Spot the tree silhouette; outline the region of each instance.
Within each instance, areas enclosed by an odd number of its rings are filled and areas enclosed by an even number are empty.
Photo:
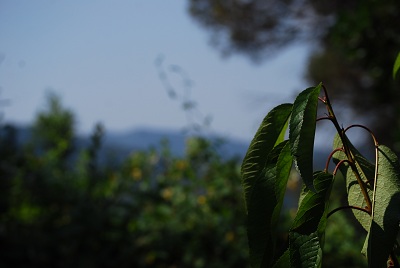
[[[374,130],[382,142],[393,145],[399,140],[400,122],[397,118],[399,113],[399,79],[393,82],[391,69],[400,47],[400,2],[395,0],[338,1],[294,0],[266,0],[238,0],[234,1],[210,0],[190,0],[188,9],[193,18],[211,32],[213,44],[225,55],[234,53],[243,54],[256,61],[263,61],[283,48],[298,42],[307,42],[315,48],[309,61],[308,69],[304,76],[311,82],[316,84],[322,81],[330,90],[333,99],[338,99],[343,103],[351,106],[354,112],[370,119],[375,126]]]

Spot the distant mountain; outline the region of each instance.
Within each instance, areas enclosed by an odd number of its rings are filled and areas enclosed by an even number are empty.
[[[178,130],[174,131],[161,129],[139,128],[130,131],[122,132],[106,131],[103,137],[102,143],[101,154],[100,158],[112,156],[118,160],[122,160],[132,152],[140,150],[156,149],[157,150],[161,149],[163,140],[167,140],[171,154],[178,156],[184,156],[186,145],[186,140],[192,135],[188,135]],[[215,135],[213,136],[209,135],[207,138],[219,144],[216,149],[219,154],[225,158],[236,157],[243,158],[248,146],[248,142],[232,139],[225,139]],[[30,127],[24,126],[4,125],[0,130],[0,136],[7,135],[11,131],[15,133],[15,139],[18,144],[22,144],[28,141],[32,135],[32,131]],[[87,148],[90,144],[90,139],[89,135],[81,136],[76,137],[75,142],[77,149]]]
[[[112,150],[126,156],[131,152],[137,150],[156,149],[160,149],[163,140],[168,140],[170,148],[172,154],[178,156],[184,156],[186,139],[191,137],[178,130],[174,131],[170,131],[159,129],[142,128],[126,132],[110,132],[105,134],[104,141],[104,149],[108,150]],[[217,152],[224,158],[238,157],[239,159],[243,159],[250,143],[245,141],[215,136],[208,136],[209,140],[216,141],[222,138],[222,143],[216,147]],[[325,148],[321,148],[317,147],[314,152],[314,169],[323,169],[330,152],[331,147]]]
[[[186,142],[190,136],[178,130],[175,131],[159,129],[140,128],[129,131],[121,132],[105,131],[100,152],[100,159],[113,159],[117,162],[121,161],[133,152],[141,150],[155,149],[160,150],[162,146],[162,141],[167,140],[172,154],[176,156],[182,156],[185,154]],[[244,156],[250,143],[242,140],[230,139],[211,135],[206,138],[219,144],[215,148],[222,157],[226,159],[233,157],[237,157],[241,160]],[[323,169],[328,156],[330,152],[330,148],[315,148],[314,157],[314,169]],[[30,127],[22,126],[15,127],[16,135],[16,141],[21,144],[27,141],[31,136],[31,131]],[[88,134],[87,136],[78,136],[75,141],[77,149],[87,148],[90,144],[90,138]],[[0,136],[5,135],[7,131],[7,127],[2,127],[0,131]]]
[[[126,132],[110,132],[105,134],[104,141],[104,148],[114,148],[123,151],[129,151],[153,149],[160,149],[162,145],[162,141],[167,140],[172,154],[178,156],[184,156],[186,145],[186,141],[190,136],[178,130],[174,131],[158,129],[141,128]],[[216,147],[218,153],[222,156],[227,158],[232,157],[238,157],[243,158],[248,146],[248,142],[232,139],[226,139],[215,136],[207,136],[208,139],[217,142],[222,141],[219,146]]]

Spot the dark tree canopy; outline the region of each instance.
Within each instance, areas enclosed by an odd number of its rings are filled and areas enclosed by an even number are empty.
[[[295,41],[302,40],[317,40],[323,37],[327,29],[332,23],[335,11],[350,4],[348,2],[344,3],[340,1],[290,0],[230,0],[226,1],[222,0],[189,0],[189,11],[195,20],[212,32],[212,41],[214,45],[224,53],[243,53],[248,55],[257,60],[278,50]]]
[[[322,81],[334,95],[332,97],[351,107],[354,112],[370,119],[375,133],[379,136],[381,141],[390,144],[400,141],[400,122],[397,118],[400,113],[400,79],[393,81],[391,74],[394,60],[400,48],[400,0],[367,0],[363,1],[315,0],[232,0],[228,1],[218,0],[189,0],[189,10],[191,15],[211,32],[217,48],[226,54],[233,53],[245,54],[254,60],[261,60],[287,46],[296,42],[309,42],[315,49],[310,58],[305,75],[309,82],[315,84]]]
[[[308,78],[312,81],[323,81],[332,88],[336,98],[340,98],[347,102],[359,114],[371,116],[379,135],[384,136],[386,141],[390,142],[400,139],[388,131],[395,126],[400,129],[400,122],[395,122],[399,114],[398,110],[399,104],[399,91],[400,87],[399,80],[395,81],[391,77],[394,60],[400,49],[400,2],[395,0],[377,1],[365,1],[349,10],[344,10],[338,13],[336,22],[330,29],[322,41],[322,50],[311,57],[308,70]]]

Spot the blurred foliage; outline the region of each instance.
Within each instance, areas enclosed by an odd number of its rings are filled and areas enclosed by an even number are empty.
[[[241,158],[224,159],[217,154],[213,142],[204,138],[192,137],[187,140],[185,156],[179,157],[172,155],[166,140],[161,150],[135,151],[120,163],[100,156],[104,128],[100,125],[95,126],[88,145],[84,148],[75,147],[74,114],[62,106],[58,96],[50,95],[47,108],[39,113],[34,123],[32,137],[22,143],[17,128],[11,125],[3,125],[0,135],[0,267],[203,267],[248,267],[248,251],[244,205],[239,172]],[[358,259],[351,255],[359,252],[358,241],[362,238],[343,215],[335,216],[331,224],[336,226],[328,235],[327,264],[323,267],[337,267],[346,263],[358,268]],[[292,219],[293,208],[282,214],[282,233],[277,235],[279,239],[277,246],[283,250],[287,236],[283,231],[287,229]],[[288,193],[296,195],[299,187],[297,178],[291,178],[288,185]]]
[[[248,252],[239,170],[239,159],[220,159],[210,141],[200,138],[188,138],[186,154],[180,158],[171,154],[168,143],[164,143],[162,150],[135,151],[121,163],[103,160],[99,156],[104,130],[101,125],[96,125],[87,148],[79,149],[75,146],[74,117],[70,111],[62,107],[58,98],[51,94],[47,108],[38,114],[34,124],[31,138],[21,144],[18,140],[18,129],[10,125],[4,126],[1,131],[0,140],[0,267],[246,267]]]
[[[256,61],[260,61],[286,47],[301,42],[311,45],[312,50],[305,75],[312,84],[324,83],[331,93],[331,97],[350,107],[354,113],[374,126],[372,129],[382,144],[386,144],[400,152],[400,101],[400,79],[393,81],[392,76],[393,63],[400,48],[400,2],[396,0],[335,1],[297,0],[236,0],[232,1],[212,0],[189,0],[188,9],[193,18],[212,33],[212,39],[217,48],[225,54],[237,53],[244,54]]]
[[[311,55],[307,76],[312,82],[322,81],[331,89],[332,97],[339,100],[348,105],[361,117],[368,118],[375,134],[381,143],[391,146],[399,153],[400,149],[400,127],[399,114],[400,80],[394,80],[392,76],[393,65],[400,48],[400,2],[395,0],[387,0],[381,1],[370,0],[366,1],[356,1],[347,8],[339,11],[335,22],[321,41],[322,49],[318,52]]]

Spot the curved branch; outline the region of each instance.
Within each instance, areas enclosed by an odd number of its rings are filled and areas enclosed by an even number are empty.
[[[377,180],[378,172],[378,157],[379,159],[378,148],[379,144],[375,136],[372,131],[368,128],[362,125],[358,124],[354,124],[350,126],[343,130],[344,133],[348,130],[354,127],[358,127],[363,129],[369,132],[374,142],[375,148],[375,165],[374,178],[373,193],[372,202],[371,206],[372,218],[374,217],[374,212],[376,189]]]
[[[351,162],[347,159],[346,159],[339,161],[339,162],[336,166],[333,172],[333,175],[336,175],[337,171],[337,170],[341,164],[343,164],[345,162],[349,163],[350,166],[351,164]]]
[[[327,120],[332,121],[332,118],[328,116],[324,116],[326,117],[321,117],[316,119],[316,122],[324,120]]]
[[[347,128],[342,131],[345,133],[350,129],[356,127],[362,128],[369,132],[374,142],[375,146],[378,146],[379,144],[375,136],[371,130],[367,127],[359,124],[354,124],[347,127]]]
[[[348,205],[350,206],[345,206],[339,207],[333,210],[327,214],[327,218],[328,218],[333,214],[338,211],[345,209],[354,209],[365,212],[366,213],[370,215],[370,212],[369,211],[365,209],[360,207],[354,206]]]
[[[343,148],[336,148],[336,149],[332,151],[328,157],[327,162],[326,160],[325,171],[329,170],[328,169],[328,167],[331,160],[333,156],[336,152],[341,151],[343,152],[344,151]]]

